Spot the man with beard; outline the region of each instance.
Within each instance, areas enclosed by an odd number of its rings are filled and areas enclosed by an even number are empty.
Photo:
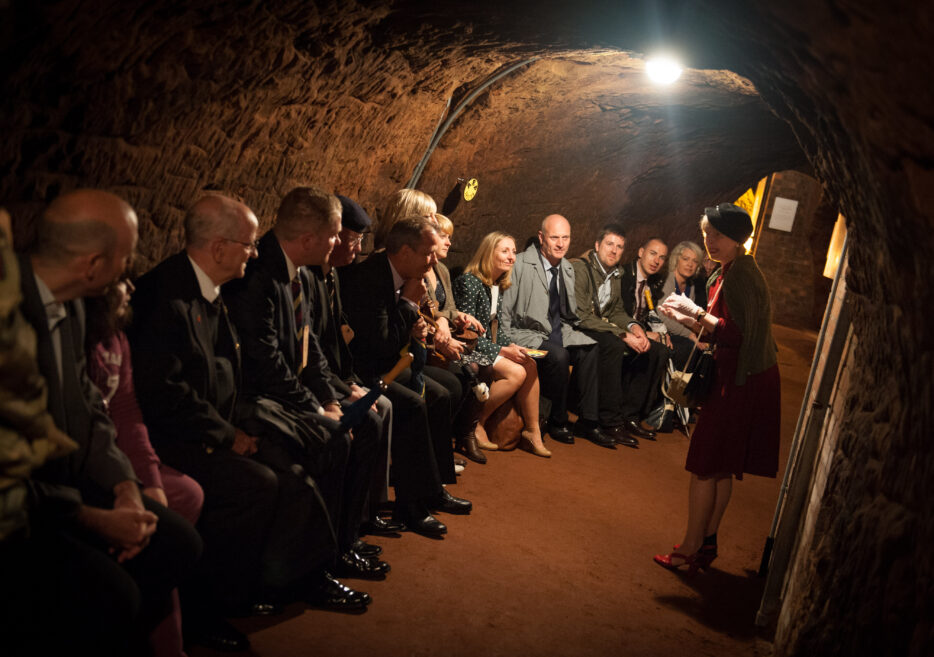
[[[666,348],[657,341],[649,340],[641,325],[624,310],[621,295],[619,262],[625,246],[625,232],[617,224],[608,224],[602,230],[592,250],[572,262],[576,274],[578,306],[578,314],[581,320],[580,330],[600,344],[600,379],[601,423],[619,429],[615,436],[617,443],[632,447],[638,446],[637,437],[653,439],[654,433],[641,427],[640,421],[651,410],[667,360]]]

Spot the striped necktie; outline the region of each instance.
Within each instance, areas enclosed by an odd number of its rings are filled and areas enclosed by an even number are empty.
[[[291,282],[291,289],[293,300],[293,310],[296,332],[300,337],[304,323],[304,319],[302,309],[303,295],[300,275],[297,270],[295,276]]]

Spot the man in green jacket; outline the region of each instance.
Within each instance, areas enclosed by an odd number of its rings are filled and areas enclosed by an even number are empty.
[[[654,440],[655,432],[642,427],[640,422],[649,412],[657,399],[668,356],[666,348],[658,342],[649,340],[641,326],[626,312],[621,299],[619,263],[625,246],[625,232],[619,224],[608,224],[602,228],[593,248],[571,263],[575,271],[575,290],[578,301],[577,312],[581,321],[577,328],[600,344],[600,357],[598,370],[600,398],[600,423],[604,426],[622,427],[629,435],[617,432],[619,444],[637,448],[639,438]]]

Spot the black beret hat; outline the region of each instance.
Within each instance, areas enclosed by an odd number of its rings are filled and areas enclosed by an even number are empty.
[[[372,220],[361,206],[353,200],[341,195],[337,195],[342,207],[342,213],[341,217],[342,225],[342,229],[347,229],[359,233],[365,232],[371,224]]]
[[[737,243],[742,244],[749,238],[753,231],[752,221],[747,211],[742,208],[730,203],[721,203],[715,207],[709,207],[705,209],[705,214],[710,224],[718,231]]]

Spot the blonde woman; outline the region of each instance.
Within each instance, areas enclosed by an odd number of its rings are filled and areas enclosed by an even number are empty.
[[[691,571],[708,567],[717,556],[717,530],[731,497],[733,477],[741,481],[744,473],[770,477],[776,477],[779,456],[780,402],[780,381],[775,344],[771,331],[771,306],[767,284],[753,257],[746,254],[743,244],[752,233],[753,226],[747,211],[732,204],[722,203],[706,209],[700,224],[707,252],[713,261],[720,263],[720,275],[710,284],[706,311],[684,295],[672,294],[662,304],[661,313],[696,332],[703,328],[706,338],[716,345],[714,385],[703,401],[698,423],[692,435],[685,467],[691,474],[686,534],[673,553],[655,555],[655,561],[664,568],[675,569],[685,566]]]
[[[486,449],[497,449],[496,445],[488,440],[483,428],[484,421],[504,402],[515,395],[525,426],[521,433],[524,446],[535,455],[548,458],[552,453],[544,447],[539,422],[539,382],[535,360],[528,355],[527,350],[512,342],[504,331],[491,332],[492,320],[497,317],[503,292],[511,286],[510,275],[516,260],[516,247],[514,239],[506,233],[494,232],[486,235],[462,275],[454,282],[454,297],[458,308],[476,318],[484,329],[473,352],[463,358],[483,366],[492,368],[493,380],[476,432],[479,445]]]
[[[452,338],[447,318],[438,319],[438,327],[433,338],[436,351],[449,361],[447,368],[423,364],[415,365],[396,380],[419,392],[423,391],[429,407],[437,409],[447,405],[451,412],[441,421],[440,416],[445,415],[439,411],[435,415],[437,420],[434,431],[454,436],[455,442],[461,444],[472,436],[479,412],[471,392],[472,376],[460,367],[459,361],[463,348],[462,344]],[[430,219],[435,226],[439,237],[450,247],[450,239],[444,240],[445,235],[438,225],[436,217],[437,205],[432,197],[418,190],[402,189],[393,194],[380,217],[375,236],[375,247],[381,248],[392,227],[401,220],[414,217],[424,217]],[[437,293],[439,265],[435,265],[423,281],[427,298]],[[450,458],[436,450],[440,472],[448,472]],[[436,255],[440,258],[442,249],[445,256],[448,248],[439,245]],[[447,269],[442,266],[445,279],[450,280]],[[445,483],[453,483],[448,479],[442,477]]]
[[[700,307],[706,306],[706,290],[703,279],[697,273],[702,270],[702,264],[705,254],[699,245],[691,241],[682,241],[674,247],[668,260],[669,273],[662,290],[662,299],[667,298],[672,293],[685,295]],[[677,369],[683,369],[686,361],[697,339],[695,334],[675,320],[669,317],[661,316],[662,320],[668,329],[668,334],[672,342],[673,355],[672,359]],[[697,347],[702,350],[708,346],[703,342]]]
[[[374,234],[374,240],[375,248],[379,249],[385,247],[385,240],[393,225],[401,219],[412,215],[434,218],[437,211],[437,204],[431,196],[418,190],[405,188],[397,191],[390,199],[380,215]]]

